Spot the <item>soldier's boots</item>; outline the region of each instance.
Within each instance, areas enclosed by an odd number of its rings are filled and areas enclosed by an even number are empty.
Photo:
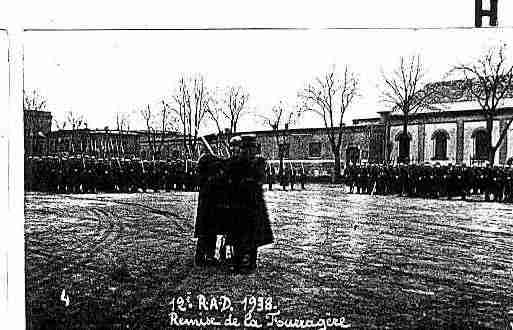
[[[253,249],[246,251],[240,256],[240,260],[238,262],[236,269],[237,272],[243,274],[248,274],[253,273],[256,269],[257,254],[257,250],[256,249]]]
[[[215,253],[216,241],[216,236],[214,235],[213,237],[207,236],[209,237],[202,237],[198,238],[195,255],[194,262],[196,266],[201,267],[209,267],[218,265],[218,260],[214,257]]]

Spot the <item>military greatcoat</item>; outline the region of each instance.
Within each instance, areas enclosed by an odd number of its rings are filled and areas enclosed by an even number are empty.
[[[268,212],[264,198],[262,185],[265,177],[265,160],[262,158],[254,159],[235,159],[231,160],[229,168],[229,176],[231,180],[232,194],[231,202],[232,222],[232,226],[229,241],[238,244],[242,244],[250,248],[256,248],[273,242],[273,235],[270,223]]]
[[[230,226],[231,217],[229,213],[230,211],[230,192],[226,170],[226,161],[211,155],[204,154],[198,161],[199,179],[199,187],[198,202],[195,226],[195,237],[219,235],[227,233]]]

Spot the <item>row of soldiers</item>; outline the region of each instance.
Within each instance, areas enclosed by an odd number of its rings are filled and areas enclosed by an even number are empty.
[[[437,198],[457,198],[465,199],[473,195],[482,195],[486,201],[513,202],[513,168],[509,167],[490,166],[482,167],[471,167],[464,165],[439,165],[402,165],[388,166],[371,164],[367,165],[349,166],[345,168],[342,176],[344,183],[348,186],[351,193],[387,195],[391,194],[412,197]]]
[[[307,176],[306,172],[303,168],[299,169],[291,167],[284,167],[282,171],[278,170],[277,172],[272,166],[268,166],[265,173],[266,181],[269,190],[273,190],[273,184],[277,183],[281,186],[282,190],[287,190],[287,187],[290,187],[290,190],[294,190],[296,184],[300,185],[301,189],[305,190],[305,184],[307,180]]]
[[[194,191],[198,189],[199,182],[196,163],[191,161],[185,162],[180,160],[172,161],[148,161],[135,158],[131,159],[118,158],[100,159],[88,156],[67,157],[51,156],[25,158],[25,191],[38,191],[54,193],[94,193],[103,192],[107,193],[120,192],[126,193],[142,191],[179,190]]]

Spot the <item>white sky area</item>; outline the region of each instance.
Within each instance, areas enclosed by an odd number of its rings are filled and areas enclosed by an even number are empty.
[[[428,71],[427,80],[434,81],[442,79],[453,65],[475,60],[485,49],[502,41],[513,40],[513,29],[475,31],[471,30],[315,30],[302,31],[170,31],[76,32],[27,32],[25,40],[25,90],[36,89],[48,99],[49,109],[58,120],[64,118],[64,112],[70,109],[87,117],[90,127],[114,126],[115,112],[131,112],[131,127],[144,129],[144,122],[137,110],[149,103],[156,111],[162,98],[170,98],[181,75],[200,73],[205,76],[207,85],[211,88],[242,84],[251,96],[249,106],[252,112],[265,114],[281,100],[289,107],[296,107],[298,92],[317,76],[328,70],[333,63],[341,74],[346,64],[361,77],[361,95],[346,114],[345,122],[354,118],[374,116],[386,106],[379,100],[382,87],[381,70],[391,71],[398,65],[399,57],[420,54]],[[253,115],[241,119],[240,130],[246,130],[265,128]],[[322,126],[320,118],[305,115],[298,126]],[[513,59],[513,44],[508,49],[508,57]]]
[[[92,28],[139,27],[145,28],[270,27],[300,27],[308,30],[282,31],[158,31],[24,32],[25,66],[25,90],[37,89],[48,101],[49,109],[57,120],[62,120],[66,111],[71,110],[85,115],[91,128],[115,127],[115,112],[130,112],[131,128],[144,129],[144,123],[137,110],[149,103],[156,110],[161,99],[170,97],[181,74],[203,73],[209,88],[242,85],[250,94],[251,112],[266,113],[281,100],[291,107],[296,107],[298,90],[334,65],[341,72],[346,64],[361,77],[361,95],[346,114],[345,121],[349,123],[354,118],[372,117],[385,106],[378,98],[382,84],[380,72],[394,70],[400,57],[420,53],[428,71],[428,80],[437,81],[455,64],[474,60],[488,47],[503,41],[513,41],[513,2],[499,1],[499,23],[502,29],[388,30],[326,30],[327,27],[405,27],[409,28],[472,27],[474,23],[474,1],[410,0],[383,1],[379,0],[356,1],[266,1],[249,2],[233,1],[190,1],[184,4],[151,1],[140,4],[116,1],[62,2],[58,1],[30,2],[31,11],[22,5],[17,10],[23,13],[17,17],[17,25],[26,28]],[[263,124],[252,115],[241,119],[239,130],[264,129]],[[297,126],[322,126],[322,122],[314,115],[305,115]],[[513,43],[508,49],[508,56],[513,59]],[[202,133],[212,132],[213,126],[203,128]]]

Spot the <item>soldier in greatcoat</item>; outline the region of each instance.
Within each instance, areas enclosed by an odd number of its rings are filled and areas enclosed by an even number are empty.
[[[199,189],[197,211],[194,236],[198,239],[197,242],[195,256],[195,264],[198,266],[212,266],[217,264],[215,257],[217,235],[223,235],[227,234],[231,219],[230,214],[230,192],[227,173],[226,172],[226,161],[218,157],[207,152],[204,152],[198,161]]]
[[[230,230],[229,236],[229,241],[233,244],[237,270],[243,273],[248,273],[256,269],[258,247],[268,244],[273,243],[273,235],[267,210],[263,194],[263,190],[262,186],[264,181],[266,163],[264,159],[257,156],[256,137],[253,135],[243,135],[241,138],[241,145],[239,155],[232,155],[229,168],[230,183],[237,193],[232,195],[231,200],[233,222],[233,226]]]

